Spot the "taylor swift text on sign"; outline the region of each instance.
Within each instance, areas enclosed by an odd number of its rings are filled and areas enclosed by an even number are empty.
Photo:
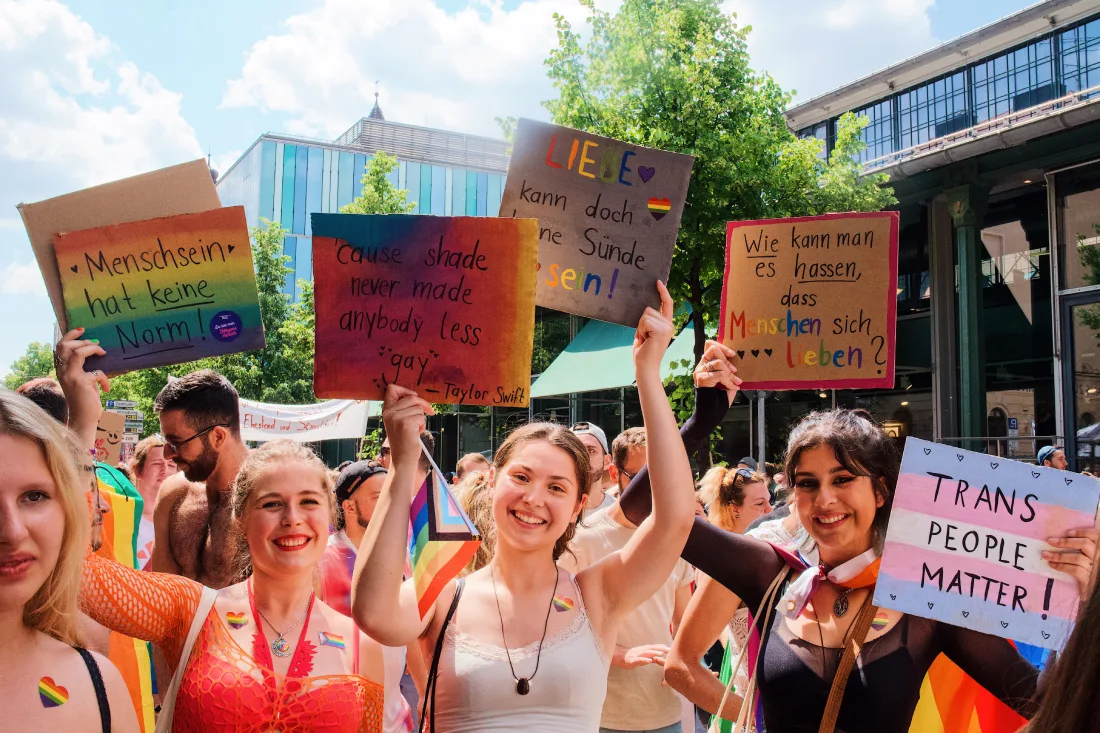
[[[659,307],[655,286],[657,279],[667,281],[693,163],[691,156],[648,148],[556,125],[520,119],[500,208],[500,216],[538,218],[538,269],[536,303],[544,307],[634,327],[647,305]]]
[[[745,389],[891,388],[894,384],[894,369],[898,240],[898,212],[855,213],[728,223],[727,252],[719,335],[721,341],[736,350],[735,364]]]

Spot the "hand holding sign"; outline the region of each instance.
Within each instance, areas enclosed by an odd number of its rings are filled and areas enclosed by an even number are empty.
[[[733,365],[732,360],[736,352],[731,348],[713,340],[707,340],[705,346],[703,355],[696,367],[693,374],[693,380],[696,388],[721,388],[727,392],[729,404],[733,402],[742,382],[741,378],[736,376],[737,368]]]
[[[89,357],[103,356],[106,352],[97,342],[83,339],[84,328],[76,328],[65,334],[55,347],[54,358],[57,379],[65,395],[69,416],[70,427],[78,434],[84,447],[91,449],[96,441],[95,431],[102,411],[100,391],[109,392],[111,383],[101,370],[85,370],[85,362]]]
[[[1068,530],[1065,537],[1052,537],[1048,541],[1056,550],[1042,551],[1042,556],[1048,563],[1052,569],[1074,576],[1078,584],[1081,598],[1088,598],[1096,581],[1096,556],[1097,544],[1100,539],[1100,532],[1091,527]]]
[[[421,450],[420,434],[426,429],[426,416],[436,414],[431,403],[419,397],[414,390],[394,384],[390,384],[386,387],[382,415],[387,437],[389,438],[393,465],[416,465],[420,458]]]

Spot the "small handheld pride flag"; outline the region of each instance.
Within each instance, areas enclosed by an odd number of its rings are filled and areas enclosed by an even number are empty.
[[[455,577],[475,554],[480,544],[480,537],[474,525],[451,494],[441,472],[423,443],[421,448],[431,464],[432,470],[414,498],[410,510],[411,532],[409,542],[409,551],[420,616],[424,617],[447,583]]]

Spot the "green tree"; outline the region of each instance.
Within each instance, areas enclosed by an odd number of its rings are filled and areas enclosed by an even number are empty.
[[[53,351],[49,343],[33,342],[27,346],[26,353],[15,360],[10,367],[10,373],[4,377],[4,387],[12,391],[29,380],[45,376],[54,377]]]
[[[879,210],[895,203],[892,190],[882,188],[886,176],[861,177],[857,157],[863,144],[858,135],[866,122],[847,114],[838,124],[837,143],[828,161],[820,159],[821,141],[796,139],[788,128],[784,112],[791,99],[767,74],[757,74],[750,68],[746,40],[750,28],[737,26],[732,16],[722,13],[717,0],[625,0],[615,15],[595,8],[594,0],[580,0],[589,10],[590,39],[584,43],[563,16],[556,15],[558,45],[545,61],[559,97],[544,103],[554,122],[635,143],[696,156],[668,285],[675,299],[691,303],[695,334],[695,357],[701,356],[706,336],[717,322],[724,271],[725,235],[727,221],[808,215],[830,211]]]
[[[354,200],[340,209],[341,213],[362,214],[409,214],[415,207],[415,203],[407,202],[408,190],[398,189],[387,177],[398,165],[398,159],[378,150],[369,162],[361,180],[362,188],[360,195]]]

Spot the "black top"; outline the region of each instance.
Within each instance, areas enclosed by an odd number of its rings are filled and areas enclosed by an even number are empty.
[[[1038,670],[1023,658],[1007,640],[936,621],[907,615],[883,636],[865,643],[847,683],[836,727],[837,733],[908,733],[925,674],[937,656],[942,652],[978,683],[1026,718],[1033,714]],[[764,642],[758,664],[758,685],[767,733],[817,732],[842,649],[823,648],[794,636],[782,615],[773,614],[770,628],[762,629],[762,618],[754,620]],[[758,608],[769,586],[786,564],[769,544],[747,536],[728,533],[698,516],[681,557],[735,593],[750,610]],[[689,454],[718,425],[729,406],[725,393],[715,388],[696,391],[696,412],[680,430]],[[621,509],[632,522],[639,525],[652,510],[648,471],[643,467],[620,498]]]
[[[111,733],[111,717],[109,703],[105,687],[99,667],[92,654],[83,648],[75,647],[76,651],[80,654],[87,668],[92,681],[97,701],[101,726],[103,733]]]

